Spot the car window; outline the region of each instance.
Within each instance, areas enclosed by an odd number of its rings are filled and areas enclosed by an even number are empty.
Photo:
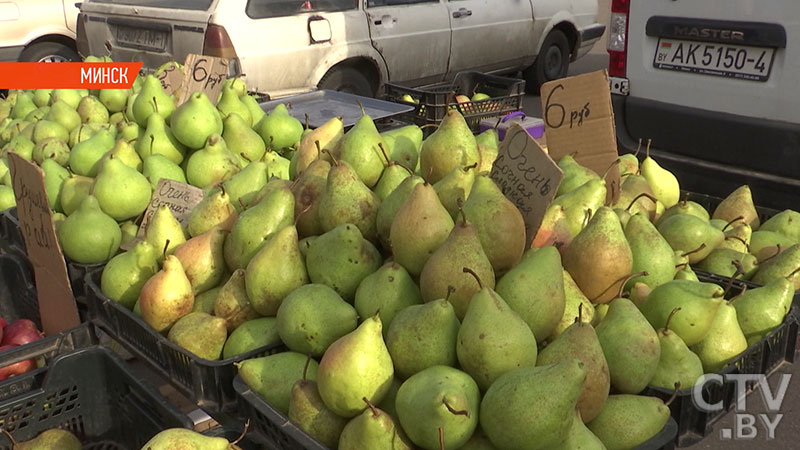
[[[354,9],[358,8],[358,0],[248,0],[246,8],[246,14],[253,19],[287,16],[302,13],[321,11],[341,11]]]
[[[213,0],[94,0],[94,2],[99,3],[116,4],[142,6],[149,6],[153,7],[166,8],[203,11],[208,10]]]
[[[370,7],[391,6],[402,5],[414,4],[425,3],[439,3],[439,0],[367,0],[367,6]]]

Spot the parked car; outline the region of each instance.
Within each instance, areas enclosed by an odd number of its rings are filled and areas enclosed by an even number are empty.
[[[800,197],[800,92],[797,88],[800,76],[800,2],[786,0],[761,1],[751,0],[732,0],[724,2],[613,0],[609,31],[610,77],[620,152],[635,151],[638,139],[652,139],[654,155],[667,167],[677,172],[685,188],[724,197],[740,184],[751,184],[757,204],[778,208],[799,206]]]
[[[465,70],[499,73],[523,70],[531,86],[566,75],[569,62],[585,54],[604,32],[604,25],[596,23],[598,0],[230,0],[86,0],[82,4],[78,25],[78,48],[81,55],[109,55],[116,61],[141,61],[145,70],[152,70],[171,59],[182,62],[190,52],[235,59],[250,88],[277,97],[321,88],[346,91],[363,95],[374,95],[386,81],[416,86],[448,80]]]
[[[22,61],[27,62],[60,62],[80,60],[76,52],[75,36],[77,16],[79,11],[75,4],[75,0],[14,0],[0,2],[0,62]]]

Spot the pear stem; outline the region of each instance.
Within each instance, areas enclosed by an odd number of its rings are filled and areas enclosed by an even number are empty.
[[[474,277],[478,284],[480,289],[483,289],[483,285],[481,281],[479,276],[471,269],[467,267],[463,267],[462,271],[465,273],[469,273],[470,274]]]
[[[248,161],[248,163],[252,162],[252,158],[251,160],[245,153],[241,152],[240,153],[239,157],[240,156],[247,161]]]
[[[642,144],[642,140],[643,139],[639,138],[637,148],[634,154],[634,157],[635,155],[638,159],[638,155],[641,149]]]
[[[795,269],[790,273],[786,276],[786,278],[787,280],[792,278],[795,275],[799,273],[800,273],[800,267],[799,267]]]
[[[681,255],[683,257],[685,257],[698,252],[702,250],[706,247],[706,244],[704,243],[697,248],[693,250],[686,252]]]
[[[154,135],[150,135],[150,153],[153,154],[153,148],[155,136]]]
[[[456,288],[454,286],[450,285],[449,285],[447,289],[447,293],[445,299],[445,300],[449,301],[449,299],[452,293],[455,292]]]
[[[304,113],[305,121],[305,128],[308,129],[310,128],[309,123],[310,120],[309,115],[308,113]]]
[[[387,165],[392,165],[392,162],[388,156],[388,155],[384,147],[383,143],[378,143],[378,145],[387,163]]]
[[[582,228],[585,228],[588,224],[591,219],[592,215],[592,211],[591,208],[587,208],[585,212],[584,218],[582,224]]]
[[[312,208],[313,204],[310,204],[308,205],[296,215],[294,222],[294,226],[296,227],[298,223],[300,217],[307,212]]]
[[[406,170],[409,174],[411,176],[415,175],[414,174],[414,172],[408,167],[401,163],[394,163],[397,165],[401,167]]]
[[[470,165],[463,167],[462,169],[465,173],[472,169],[476,168],[478,165],[478,163],[477,162]]]
[[[749,254],[750,248],[750,247],[748,243],[742,238],[738,236],[726,236],[725,239],[731,239],[736,240],[740,242],[744,245],[748,252]]]
[[[670,398],[665,402],[665,406],[669,407],[674,401],[677,397],[681,384],[680,382],[676,382],[674,386],[675,386],[675,390]]]
[[[684,191],[681,195],[679,202],[681,206],[685,206],[688,201],[688,197],[689,195],[688,191]]]
[[[220,184],[219,187],[221,191],[221,195],[225,195],[226,193],[224,186],[224,184]]]
[[[727,230],[730,226],[736,222],[737,222],[744,219],[744,216],[738,216],[727,223],[722,229],[723,232]]]
[[[11,434],[4,428],[0,428],[0,431],[8,437],[12,444],[12,448],[16,447],[18,444],[17,442]]]
[[[377,417],[380,413],[380,412],[369,400],[365,395],[362,399],[367,405],[372,412],[374,414],[372,415]]]
[[[419,127],[421,129],[432,127],[433,127],[438,129],[439,125],[437,124],[426,124]]]
[[[731,262],[736,267],[736,271],[732,275],[728,281],[722,296],[726,297],[733,286],[733,283],[736,277],[744,273],[741,264],[737,259]]]
[[[669,325],[672,319],[677,312],[681,310],[681,308],[677,307],[672,310],[667,319],[665,323],[664,328],[665,332],[670,330],[668,329]]]
[[[579,152],[578,151],[574,151],[568,155],[574,159],[577,156]]]
[[[465,213],[463,209],[463,200],[460,196],[457,200],[457,204],[459,212],[462,218],[462,226],[466,226],[467,220]]]
[[[361,101],[360,100],[356,100],[356,101],[360,108],[362,113],[362,116],[364,116],[366,115],[365,110]]]
[[[626,209],[626,211],[630,211],[630,208],[641,198],[647,198],[651,200],[655,205],[657,201],[655,197],[647,193],[643,192],[636,196],[631,202]]]
[[[467,417],[468,419],[471,415],[468,410],[456,410],[450,406],[447,402],[447,400],[443,398],[442,402],[446,407],[451,414],[458,415],[462,415]]]
[[[438,427],[439,446],[440,450],[444,450],[446,449],[445,445],[443,427]]]
[[[159,111],[159,110],[156,97],[154,95],[153,99],[154,107],[156,113],[160,112]]]
[[[318,153],[317,157],[319,157],[322,153],[321,145],[319,140],[315,140],[314,142]]]
[[[742,286],[742,288],[741,292],[733,298],[729,300],[732,301],[736,299],[736,298],[740,297],[748,290],[748,286],[746,284]]]
[[[782,249],[780,244],[776,244],[776,252],[763,260],[759,262],[759,264],[763,264],[779,255],[781,253]]]
[[[593,303],[604,295],[612,288],[618,283],[622,283],[621,284],[617,297],[621,297],[624,287],[625,283],[632,278],[640,276],[647,276],[650,274],[645,271],[643,272],[635,273],[627,275],[621,277],[616,280],[597,296],[591,300]]]
[[[338,160],[335,157],[328,149],[321,150],[323,151],[321,152],[324,153],[328,154],[331,159],[333,160],[334,164],[334,165],[338,166],[339,164]]]
[[[680,268],[681,269],[687,266],[689,264],[687,263],[683,263],[675,265],[675,268],[678,269]]]
[[[608,167],[604,172],[601,178],[604,179],[605,179],[608,174],[612,168],[613,169],[620,161],[620,158],[617,158],[612,164],[608,166]]]
[[[650,148],[652,141],[652,139],[648,139],[647,141],[646,148],[646,158],[649,158],[649,154]]]
[[[583,303],[579,303],[579,306],[578,315],[575,320],[574,322],[576,323],[580,323],[582,320],[582,315]]]
[[[162,256],[166,257],[167,255],[167,250],[169,246],[170,242],[170,241],[168,238],[165,242],[164,248],[163,249]]]
[[[235,446],[237,444],[244,438],[247,433],[249,429],[250,423],[250,419],[248,418],[245,423],[242,432],[237,439],[230,443],[230,444]],[[305,376],[304,374],[304,378],[305,380]]]
[[[304,369],[303,372],[303,378],[302,378],[304,381],[307,380],[307,374],[308,368],[312,359],[312,355],[310,354],[309,354],[305,363]]]

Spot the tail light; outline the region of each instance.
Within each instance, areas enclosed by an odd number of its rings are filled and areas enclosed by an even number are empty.
[[[611,5],[610,24],[608,38],[609,68],[609,76],[626,77],[627,46],[628,22],[629,15],[630,0],[612,0]]]
[[[203,54],[205,55],[229,59],[236,59],[237,55],[232,43],[227,32],[224,27],[213,24],[209,24],[206,30],[203,48]]]

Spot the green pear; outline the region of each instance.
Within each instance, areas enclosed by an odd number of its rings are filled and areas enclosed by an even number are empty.
[[[193,306],[192,312],[202,312],[213,315],[214,313],[214,304],[221,287],[216,287],[212,289],[202,293],[195,296],[195,302]]]
[[[767,231],[762,229],[752,232],[749,244],[749,248],[744,251],[757,255],[766,249],[772,249],[772,251],[768,252],[770,255],[775,253],[774,249],[775,249],[779,246],[785,249],[790,247],[796,243],[794,240],[782,234],[775,231]]]
[[[38,107],[46,106],[50,104],[51,96],[53,89],[38,88],[34,90],[33,94],[33,98],[34,104]]]
[[[644,214],[637,214],[632,216],[624,228],[624,232],[633,256],[632,273],[647,272],[647,275],[635,277],[627,281],[625,287],[628,291],[638,282],[644,283],[652,289],[673,279],[676,265],[675,254],[669,243],[663,238],[656,228]]]
[[[105,161],[95,180],[92,192],[99,202],[101,209],[117,221],[124,221],[136,217],[145,211],[151,201],[151,186],[146,177],[134,169],[126,165],[119,159],[112,156]]]
[[[587,375],[583,363],[576,359],[570,359],[550,365],[520,368],[508,372],[496,380],[484,395],[480,407],[480,426],[492,443],[499,449],[511,448],[528,449],[552,449],[562,444],[571,428],[577,401]]]
[[[715,219],[721,219],[730,222],[737,218],[742,217],[742,222],[749,224],[754,231],[759,229],[760,222],[758,214],[753,203],[752,194],[749,185],[742,185],[730,194],[717,205],[712,216]]]
[[[138,299],[142,289],[147,280],[158,272],[157,251],[148,241],[139,241],[128,251],[115,256],[105,265],[101,278],[100,288],[104,295],[120,303],[131,310]]]
[[[78,90],[74,89],[53,89],[50,97],[51,105],[59,101],[62,101],[74,109],[77,109],[78,106],[82,97]]]
[[[252,122],[253,124],[257,124],[266,114],[266,113],[261,107],[255,97],[247,95],[240,96],[240,100],[248,109],[251,114]]]
[[[45,117],[46,120],[52,121],[60,124],[68,133],[79,127],[82,122],[81,117],[76,110],[64,102],[62,101],[56,101],[51,105],[50,109]],[[68,136],[64,140],[68,140]]]
[[[69,172],[52,159],[48,159],[42,162],[41,167],[44,173],[45,186],[50,208],[56,211],[63,211],[60,202],[60,193],[64,182],[69,176]]]
[[[285,297],[298,288],[308,283],[310,279],[300,252],[296,227],[292,225],[281,229],[265,241],[261,248],[248,263],[245,278],[248,296],[254,309],[260,314],[266,316],[271,316],[277,313]]]
[[[595,315],[595,307],[580,290],[580,289],[566,270],[562,270],[562,275],[565,298],[565,304],[564,313],[560,320],[551,334],[551,338],[556,338],[561,334],[578,319],[585,323],[590,323],[594,324],[599,323],[599,319]]]
[[[399,389],[401,385],[401,381],[397,377],[393,377],[391,385],[387,393],[382,400],[377,406],[393,418],[397,417],[396,404],[396,396]]]
[[[757,259],[754,255],[726,248],[716,248],[702,261],[695,265],[695,268],[708,272],[727,277],[750,279],[758,269],[757,264]],[[742,268],[743,272],[737,272],[737,266]]]
[[[109,113],[106,107],[96,96],[90,95],[82,98],[78,106],[77,111],[81,119],[82,123],[108,123],[109,119]]]
[[[31,153],[33,161],[41,165],[44,160],[51,159],[58,163],[59,165],[64,166],[69,162],[70,154],[70,150],[67,144],[63,141],[57,138],[47,138],[35,145]],[[18,136],[18,138],[22,138],[22,136]],[[102,164],[98,162],[98,166]]]
[[[189,158],[186,167],[186,174],[188,183],[201,188],[208,188],[228,180],[235,174],[240,171],[241,167],[238,159],[227,147],[226,143],[219,134],[212,134],[208,139],[205,146],[201,149],[194,152]]]
[[[185,175],[182,169],[172,161],[160,154],[147,156],[143,160],[142,173],[149,181],[153,189],[156,189],[160,180],[165,179],[177,181],[182,183],[186,183]]]
[[[29,139],[23,136],[17,136],[4,145],[1,152],[4,155],[10,152],[16,153],[29,161],[33,160],[33,151],[36,144]]]
[[[32,140],[35,144],[49,138],[56,138],[65,142],[69,139],[69,131],[58,122],[42,119],[35,123],[32,136]]]
[[[238,217],[236,210],[231,203],[230,198],[224,187],[212,189],[204,197],[192,210],[189,216],[187,226],[187,231],[191,237],[198,236],[216,227],[226,231],[231,230]]]
[[[302,379],[296,382],[292,388],[288,412],[288,418],[303,430],[329,448],[337,448],[341,434],[349,420],[337,415],[327,408],[321,398],[315,381]]]
[[[158,332],[163,333],[168,331],[178,320],[191,312],[195,301],[190,282],[186,276],[179,260],[174,255],[168,255],[164,261],[161,270],[147,280],[141,290],[138,302],[143,320]]]
[[[228,331],[232,332],[245,323],[258,318],[259,314],[254,309],[246,292],[245,271],[242,269],[236,269],[221,287],[218,292],[213,305],[213,314],[226,320]]]
[[[249,359],[245,360],[238,364],[239,375],[242,381],[274,407],[284,414],[288,414],[292,388],[297,381],[302,379],[311,380],[317,380],[319,364],[308,356],[294,352],[284,352],[264,357]]]
[[[765,262],[764,260],[751,280],[755,283],[765,285],[779,278],[786,278],[793,283],[795,289],[800,289],[800,271],[796,270],[800,267],[800,244],[796,244]]]
[[[795,289],[791,282],[786,278],[781,277],[774,280],[761,287],[748,290],[735,298],[731,302],[736,311],[741,330],[749,342],[758,341],[782,324],[791,307]]]
[[[312,282],[326,285],[332,288],[347,301],[352,301],[358,287],[366,277],[379,269],[382,261],[379,252],[369,241],[365,240],[356,226],[349,224],[343,224],[315,239],[307,252],[306,263],[309,277]]]
[[[477,142],[462,115],[457,110],[449,110],[434,133],[424,140],[421,148],[419,157],[421,173],[428,183],[435,183],[446,176],[449,172],[458,167],[468,166],[479,162],[479,158]]]
[[[299,144],[293,164],[290,168],[290,174],[295,178],[302,173],[314,162],[320,159],[324,151],[330,152],[334,152],[343,136],[343,123],[341,117],[334,117],[319,127],[309,132],[302,137]]]
[[[285,180],[289,180],[290,178],[289,171],[290,161],[282,156],[278,152],[270,151],[264,154],[263,158],[266,165],[266,169],[268,178],[277,178]]]
[[[697,217],[689,214],[676,214],[659,223],[658,229],[673,249],[688,253],[690,264],[694,264],[704,259],[723,241],[725,236],[723,232]]]
[[[610,395],[601,414],[587,425],[590,431],[598,437],[608,450],[620,450],[637,448],[662,431],[670,417],[670,410],[661,399],[654,397],[625,394],[621,395]]]
[[[536,365],[544,366],[571,359],[576,359],[582,362],[586,371],[586,380],[577,401],[577,408],[583,421],[589,422],[597,416],[602,409],[610,390],[610,377],[608,364],[594,327],[589,324],[579,320],[565,330],[562,334],[547,345],[538,355]]]
[[[423,139],[423,133],[421,129],[418,125],[408,125],[381,133],[384,140],[387,146],[386,149],[390,160],[412,169],[416,168]]]
[[[223,348],[222,359],[228,359],[271,345],[276,345],[280,343],[280,337],[277,330],[277,319],[274,317],[265,317],[248,320],[242,323],[235,330],[231,332]]]
[[[157,250],[161,250],[161,255],[158,261],[162,261],[166,255],[171,255],[177,247],[186,241],[185,233],[180,223],[175,217],[168,205],[164,204],[158,207],[149,221],[145,229],[145,239],[153,245]]]
[[[430,449],[458,449],[468,440],[478,426],[480,399],[480,392],[477,384],[468,374],[454,368],[445,366],[433,366],[416,373],[404,382],[397,393],[396,404],[398,419],[403,429],[414,443],[423,448]]]
[[[222,116],[226,118],[233,114],[237,115],[250,127],[253,125],[252,116],[249,109],[245,104],[241,102],[238,92],[231,86],[224,86],[219,100],[216,105]]]
[[[592,170],[579,164],[572,155],[566,155],[559,159],[557,164],[564,174],[564,175],[555,196],[559,197],[575,190],[590,180],[601,181],[600,176]]]
[[[573,449],[590,450],[606,450],[605,446],[599,438],[586,427],[582,418],[579,410],[576,409],[572,422],[572,426],[568,432],[566,438],[559,447],[556,447],[557,450],[569,450]]]
[[[224,251],[225,261],[230,269],[245,268],[266,241],[275,233],[293,223],[294,219],[294,207],[295,201],[291,191],[284,187],[272,191],[259,202],[242,213],[236,221],[229,235],[226,239]]]
[[[474,166],[465,166],[467,167],[457,168],[452,170],[434,185],[434,187],[441,202],[456,221],[459,213],[460,205],[466,201],[470,194],[477,170]]]
[[[37,107],[33,100],[33,94],[26,92],[21,92],[17,97],[17,99],[11,111],[10,117],[13,119],[22,119],[26,117],[29,113],[37,108]]]
[[[641,164],[641,174],[647,181],[651,188],[655,198],[662,202],[666,208],[676,205],[680,199],[680,187],[677,179],[673,173],[662,167],[649,155],[649,146],[648,149],[648,154]]]
[[[124,139],[119,138],[116,142],[115,145],[104,157],[104,161],[113,155],[116,159],[117,158],[129,167],[141,173],[143,168],[142,160],[131,143]]]
[[[566,222],[572,236],[576,236],[582,230],[586,223],[587,219],[587,215],[591,217],[599,208],[603,206],[606,198],[607,192],[604,179],[591,179],[575,189],[555,198],[551,206],[563,206],[566,217]]]
[[[106,107],[109,112],[115,113],[124,111],[127,103],[128,97],[131,93],[129,89],[101,89],[98,96],[101,103]]]
[[[402,181],[394,191],[381,202],[376,217],[376,226],[378,235],[385,248],[389,246],[391,226],[397,213],[411,193],[416,185],[424,182],[420,176],[412,175]]]
[[[654,375],[649,385],[666,389],[687,389],[693,386],[703,374],[703,366],[699,356],[689,349],[681,338],[669,328],[670,321],[681,309],[676,307],[671,313],[664,327],[657,331],[661,352],[660,361]]]
[[[373,190],[380,200],[383,201],[404,180],[412,175],[412,171],[401,164],[389,160],[389,164],[385,169]]]
[[[640,307],[642,312],[653,327],[663,328],[672,312],[676,308],[681,307],[681,314],[675,316],[670,323],[670,329],[680,336],[689,348],[703,340],[708,333],[718,309],[722,302],[723,290],[720,286],[712,283],[704,283],[688,280],[680,280],[676,279],[654,289]]]
[[[181,428],[171,428],[162,431],[157,434],[145,444],[142,448],[148,450],[200,449],[207,450],[239,450],[239,447],[234,444],[229,443],[225,438],[208,436],[192,430]]]
[[[440,365],[454,367],[457,363],[456,345],[460,323],[451,304],[445,299],[439,299],[434,301],[419,305],[412,305],[398,312],[391,324],[386,335],[386,344],[393,361],[396,373],[399,377],[407,378],[430,367]]]
[[[95,196],[89,195],[81,203],[78,209],[63,221],[57,230],[58,239],[65,256],[74,262],[81,264],[93,264],[105,262],[115,255],[119,247],[121,239],[121,232],[115,220],[102,211]]]
[[[748,253],[750,249],[750,243],[752,236],[752,228],[746,224],[739,224],[727,230],[723,230],[725,234],[724,240],[718,247],[718,249],[726,248],[738,251],[744,253]]]
[[[83,200],[89,195],[94,182],[94,178],[85,177],[72,174],[64,180],[59,193],[59,202],[64,213],[68,216],[77,210]]]
[[[490,128],[476,136],[476,142],[478,146],[480,161],[477,171],[478,173],[491,172],[494,162],[499,154],[499,137],[496,129]]]
[[[396,314],[408,307],[422,303],[422,297],[418,286],[404,268],[395,262],[387,262],[376,271],[363,279],[355,292],[354,305],[356,311],[360,317],[369,317],[379,313],[383,327],[384,336],[386,335]]]
[[[227,331],[225,319],[217,317],[201,312],[190,312],[179,320],[169,329],[168,339],[199,357],[208,360],[219,360],[227,337]]]
[[[151,115],[146,122],[146,128],[143,133],[136,142],[135,147],[140,157],[144,160],[153,155],[161,155],[176,164],[181,164],[184,160],[186,153],[186,147],[176,139],[171,129],[161,115]]]
[[[297,223],[298,235],[301,237],[316,236],[324,233],[319,217],[319,207],[321,198],[327,183],[327,177],[331,167],[327,161],[321,160],[314,160],[295,180],[291,188],[295,198],[295,219]]]
[[[82,445],[78,438],[68,430],[57,428],[52,428],[44,431],[39,434],[34,438],[30,440],[22,442],[14,442],[12,437],[12,448],[16,450],[47,450],[51,449],[66,450],[80,450]]]
[[[677,214],[686,214],[695,216],[707,222],[710,220],[710,215],[704,207],[698,203],[693,201],[681,200],[675,205],[666,209],[666,210],[658,219],[655,223],[656,227],[660,227],[661,223],[670,217]]]
[[[537,344],[533,333],[521,317],[509,307],[507,303],[491,288],[483,286],[477,275],[470,269],[465,267],[464,271],[473,275],[481,290],[471,299],[458,334],[456,350],[460,366],[474,378],[484,392],[501,375],[513,369],[535,365],[537,357]]]
[[[800,227],[797,226],[800,224],[800,213],[793,210],[787,209],[767,219],[759,228],[759,231],[771,231],[779,233],[792,240],[796,243],[800,243]]]
[[[211,135],[223,133],[223,123],[221,117],[204,92],[195,92],[173,112],[169,122],[175,138],[182,144],[191,149],[201,149]]]
[[[267,145],[274,150],[279,150],[291,147],[300,142],[301,136],[303,132],[303,127],[300,122],[289,114],[287,107],[283,104],[279,104],[270,113],[266,115],[259,121],[252,126],[262,138]]]
[[[335,291],[327,286],[318,284],[308,284],[295,290],[284,299],[277,311],[277,327],[281,340],[290,350],[316,357],[322,356],[331,344],[343,336],[355,330],[358,324],[358,317],[355,309],[341,298]]]
[[[78,175],[94,177],[98,174],[103,156],[114,147],[116,143],[114,133],[104,130],[100,130],[87,139],[78,143],[74,146],[69,154],[68,162],[72,172]]]
[[[706,373],[718,372],[725,367],[727,363],[747,349],[748,345],[747,340],[738,322],[736,308],[727,302],[722,302],[719,307],[708,332],[702,340],[690,348],[699,356]]]
[[[364,320],[358,328],[335,341],[328,348],[320,361],[317,379],[320,395],[327,407],[337,414],[344,417],[354,417],[365,409],[364,398],[373,403],[379,403],[388,391],[392,381],[394,372],[392,361],[383,339],[381,320],[377,315]]]
[[[338,161],[331,168],[327,178],[326,188],[320,196],[318,214],[320,223],[324,231],[329,231],[343,224],[350,223],[358,227],[364,237],[373,242],[377,240],[376,219],[377,211],[380,204],[379,197],[365,185],[351,166],[346,161]]]
[[[219,285],[223,279],[226,267],[223,255],[223,243],[228,231],[217,228],[213,228],[204,233],[189,239],[175,248],[173,254],[180,260],[186,275],[190,281],[195,296]]]
[[[627,153],[620,156],[617,164],[620,172],[620,176],[623,177],[630,175],[639,173],[640,169],[640,163],[638,157],[636,153]]]
[[[348,421],[341,433],[338,444],[338,450],[360,450],[365,448],[374,449],[409,450],[414,448],[397,421],[387,413],[376,407],[365,398],[368,408],[359,415]]]
[[[144,133],[145,129],[141,127],[135,122],[121,121],[116,125],[117,133],[117,137],[125,140],[129,142],[136,142],[141,139]],[[133,149],[136,149],[135,145]]]
[[[240,212],[245,209],[243,205],[249,204],[258,192],[267,182],[267,176],[266,165],[264,162],[256,161],[249,164],[240,171],[221,184],[223,188],[230,199],[230,203]]]
[[[611,302],[607,314],[596,328],[597,336],[607,361],[612,386],[619,392],[633,394],[641,392],[648,384],[654,375],[660,361],[660,346],[657,334],[653,327],[642,314],[633,302],[625,298],[617,298]]]
[[[251,128],[246,120],[235,111],[233,114],[229,114],[223,121],[223,131],[222,136],[231,151],[236,155],[250,161],[256,161],[262,158],[266,150],[266,145],[260,136]]]
[[[137,96],[133,104],[133,113],[135,121],[142,127],[146,126],[149,117],[153,114],[157,114],[169,121],[176,108],[175,102],[163,89],[160,80],[153,75],[147,75],[144,80],[142,87]]]

